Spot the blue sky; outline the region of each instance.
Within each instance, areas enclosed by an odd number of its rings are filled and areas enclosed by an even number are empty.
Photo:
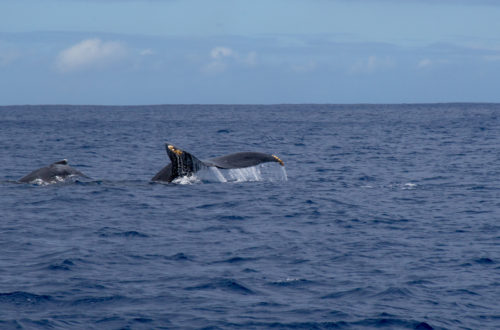
[[[239,103],[387,103],[442,102],[500,102],[500,1],[476,0],[236,0],[85,0],[1,0],[0,5],[0,105],[21,104],[106,104]]]

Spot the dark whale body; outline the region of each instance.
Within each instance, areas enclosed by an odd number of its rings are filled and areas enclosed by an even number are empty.
[[[279,158],[277,156],[258,152],[242,152],[231,154],[202,161],[191,154],[172,145],[167,143],[166,146],[166,152],[171,161],[171,163],[166,166],[155,175],[151,180],[154,181],[171,182],[178,177],[188,176],[204,168],[210,167],[214,167],[222,169],[232,169],[249,167],[261,164],[267,162],[277,162],[284,166],[283,161]]]
[[[87,177],[86,175],[68,165],[68,161],[65,159],[60,161],[53,163],[45,167],[43,167],[32,172],[20,179],[19,178],[19,182],[26,183],[31,183],[37,180],[41,180],[45,183],[53,183],[62,181],[67,178],[71,176],[78,176]]]

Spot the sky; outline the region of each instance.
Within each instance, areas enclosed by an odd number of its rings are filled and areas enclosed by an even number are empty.
[[[173,0],[0,0],[0,105],[39,104],[91,104],[114,105],[171,104],[265,104],[288,103],[420,103],[443,102],[500,102],[500,1],[490,0]]]

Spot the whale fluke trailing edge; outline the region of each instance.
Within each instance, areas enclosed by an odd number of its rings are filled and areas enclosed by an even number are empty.
[[[64,159],[33,171],[27,175],[18,180],[19,182],[26,183],[31,183],[40,180],[45,183],[53,183],[63,181],[67,178],[71,176],[79,176],[88,178],[86,175],[68,165],[67,159]]]
[[[222,169],[234,169],[255,166],[267,162],[276,162],[283,166],[283,161],[275,155],[268,154],[257,152],[243,152],[235,153],[202,161],[197,158],[193,155],[171,144],[165,143],[166,151],[171,163],[166,166],[155,175],[151,180],[156,181],[170,182],[179,177],[188,176],[204,168],[210,167],[214,167]]]

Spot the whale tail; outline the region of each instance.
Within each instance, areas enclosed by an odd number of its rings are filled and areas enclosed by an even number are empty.
[[[240,152],[224,156],[208,159],[205,163],[206,165],[215,167],[223,169],[232,169],[249,167],[258,165],[262,163],[269,162],[276,162],[283,166],[284,166],[284,162],[277,156],[258,152]]]
[[[166,143],[166,152],[171,161],[171,163],[166,166],[155,175],[152,179],[152,181],[158,181],[171,182],[178,177],[189,176],[198,171],[204,168],[210,167],[214,167],[222,169],[231,169],[244,168],[258,165],[267,162],[276,162],[283,166],[285,165],[282,160],[275,155],[266,154],[257,152],[241,152],[220,157],[212,158],[205,161],[200,160],[191,154],[171,144]]]
[[[185,176],[190,176],[194,173],[207,166],[200,160],[193,155],[172,145],[167,143],[166,148],[167,154],[171,161],[171,174],[173,178]]]

